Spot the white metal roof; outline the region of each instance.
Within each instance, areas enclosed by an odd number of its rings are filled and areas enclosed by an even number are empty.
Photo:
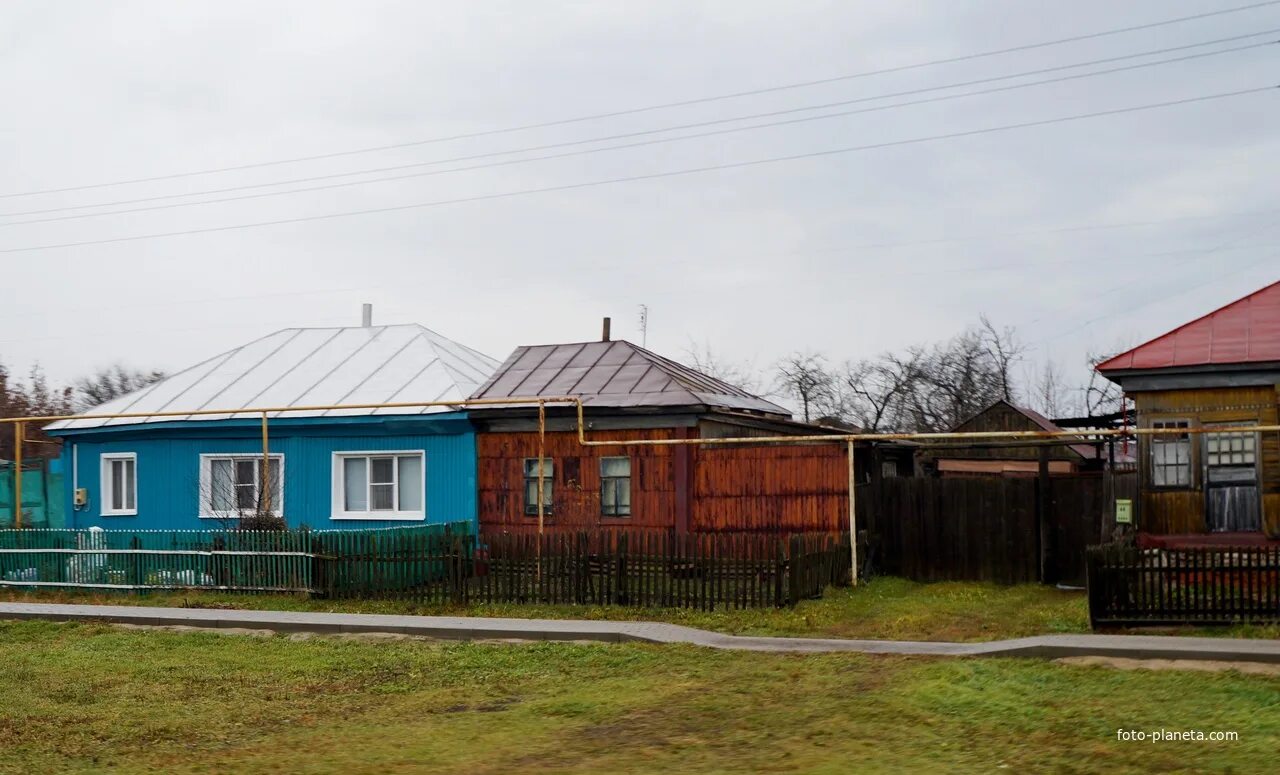
[[[416,324],[344,328],[299,328],[282,330],[200,363],[149,386],[89,410],[93,414],[162,412],[326,405],[463,400],[498,367],[498,361]],[[72,429],[184,420],[214,420],[258,416],[251,413],[210,415],[71,420],[54,423],[48,429]],[[448,410],[447,406],[404,409],[344,410],[282,413],[289,417],[342,416],[385,414],[423,414]]]

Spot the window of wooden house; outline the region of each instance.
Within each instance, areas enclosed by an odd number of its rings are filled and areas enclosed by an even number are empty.
[[[1163,433],[1152,435],[1150,444],[1151,454],[1150,458],[1152,482],[1154,487],[1188,487],[1192,485],[1191,442],[1189,433]],[[1190,429],[1189,420],[1164,420],[1153,422],[1151,428],[1156,429]]]
[[[1256,436],[1252,433],[1233,433],[1211,432],[1206,434],[1205,448],[1207,465],[1212,467],[1225,466],[1250,466],[1256,464]]]
[[[101,456],[102,468],[101,474],[102,512],[102,516],[137,516],[137,494],[136,453],[110,453]]]
[[[602,457],[600,461],[601,495],[601,513],[605,516],[625,517],[631,515],[631,461],[629,457]]]
[[[538,515],[538,484],[540,478],[542,483],[543,514],[550,514],[552,510],[553,494],[554,462],[549,458],[543,458],[539,467],[539,460],[535,458],[526,458],[523,464],[524,509],[526,515]]]

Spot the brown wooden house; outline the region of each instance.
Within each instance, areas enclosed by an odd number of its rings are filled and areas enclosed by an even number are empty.
[[[1104,471],[1111,461],[1122,464],[1127,458],[1120,450],[1110,449],[1106,444],[1088,441],[1083,436],[1077,441],[1002,440],[946,441],[924,445],[919,454],[920,466],[929,473],[945,477],[984,476],[1033,477],[1038,475],[1042,455],[1046,458],[1048,473],[1052,475],[1067,475]],[[953,428],[952,432],[1061,431],[1065,430],[1036,411],[1000,400]]]
[[[732,531],[769,532],[835,531],[847,529],[848,476],[845,446],[839,443],[740,445],[717,447],[697,445],[592,447],[579,444],[574,408],[548,405],[544,463],[539,467],[536,409],[525,405],[471,410],[470,415],[477,428],[479,520],[482,532],[522,532],[537,529],[537,477],[543,476],[545,523],[549,529],[612,527],[662,528],[683,532]],[[793,421],[785,408],[626,341],[604,341],[519,347],[472,398],[580,396],[584,403],[588,440],[682,439],[821,434],[840,431]],[[859,476],[911,474],[912,447],[895,443],[858,456]]]
[[[1280,388],[1280,283],[1276,283],[1098,365],[1098,372],[1120,385],[1136,407],[1136,422],[1140,428],[1200,429],[1206,432],[1138,437],[1140,495],[1136,515],[1138,530],[1148,535],[1211,534],[1242,543],[1280,537],[1280,433],[1213,433],[1213,426],[1276,425]]]

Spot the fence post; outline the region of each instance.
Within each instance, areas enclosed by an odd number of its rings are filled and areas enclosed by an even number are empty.
[[[793,607],[798,604],[800,597],[800,565],[798,558],[800,551],[799,537],[793,535],[790,539],[790,553],[788,558],[789,582],[789,590],[788,595],[789,605]]]

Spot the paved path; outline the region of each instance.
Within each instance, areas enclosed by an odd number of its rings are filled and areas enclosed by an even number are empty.
[[[1050,635],[982,643],[966,643],[737,636],[658,622],[644,622],[382,615],[333,613],[16,603],[0,603],[0,619],[88,620],[137,625],[262,629],[281,632],[338,633],[391,633],[447,639],[509,639],[543,641],[577,641],[679,643],[729,650],[818,653],[851,652],[913,655],[1053,658],[1083,656],[1280,663],[1280,640],[1261,640],[1125,635]]]

